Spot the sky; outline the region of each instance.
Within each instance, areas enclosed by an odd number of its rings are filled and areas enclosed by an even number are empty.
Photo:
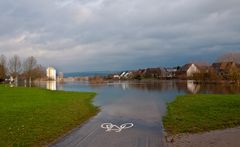
[[[100,71],[113,70],[135,69],[148,67],[169,66],[183,65],[183,64],[194,61],[200,61],[213,62],[220,55],[226,52],[233,51],[240,51],[240,0],[16,0],[0,0],[0,54],[10,57],[16,54],[23,58],[30,56],[35,56],[40,64],[47,66],[53,66],[64,72]]]

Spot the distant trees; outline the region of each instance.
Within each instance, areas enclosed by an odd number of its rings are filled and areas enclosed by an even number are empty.
[[[5,56],[3,55],[1,55],[0,58],[0,82],[4,80],[6,76],[7,72],[7,64],[6,66],[7,61],[5,60],[7,60]]]
[[[210,69],[200,69],[200,72],[196,73],[194,73],[192,78],[198,83],[205,83],[212,82],[220,80],[220,78],[217,74],[213,69],[209,68]]]
[[[230,52],[226,53],[217,58],[217,62],[232,62],[239,63],[240,65],[240,52]]]
[[[141,80],[145,77],[141,76],[143,75],[137,74],[133,76],[133,79],[140,80]]]
[[[18,79],[26,80],[30,82],[33,80],[43,78],[45,77],[46,70],[45,69],[43,66],[37,64],[37,60],[34,56],[27,57],[22,63],[20,57],[17,55],[15,55],[8,60],[8,62],[7,63],[7,58],[3,55],[1,55],[0,58],[0,82],[5,80],[6,78],[10,76],[14,78],[15,81],[18,81]]]
[[[226,53],[221,56],[216,60],[219,62],[233,62],[233,65],[231,66],[227,69],[228,75],[228,79],[236,82],[240,80],[240,52],[230,52]]]
[[[46,71],[45,67],[44,67],[41,65],[36,65],[36,66],[32,71],[32,77],[30,78],[34,79],[38,79],[43,78],[46,76]]]
[[[20,75],[21,71],[22,71],[21,66],[22,65],[21,62],[20,57],[18,55],[14,55],[13,57],[9,59],[8,68],[9,68],[9,72],[10,76],[11,76],[15,79],[17,80],[19,75]]]
[[[35,57],[31,56],[29,57],[24,61],[23,65],[24,73],[27,79],[31,82],[34,72],[33,72],[37,65],[37,61]]]
[[[239,83],[240,79],[240,68],[236,66],[234,66],[230,68],[229,71],[229,79],[232,81]]]

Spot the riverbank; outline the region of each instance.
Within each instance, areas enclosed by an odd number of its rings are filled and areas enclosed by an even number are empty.
[[[194,95],[190,95],[178,96],[175,101],[169,104],[167,108],[168,110],[167,114],[163,120],[166,131],[172,134],[185,133],[194,133],[220,129],[235,127],[240,125],[240,95],[212,94],[198,94]]]
[[[75,127],[80,125],[98,112],[98,108],[93,105],[92,102],[95,93],[85,92],[75,92],[53,91],[37,88],[33,88],[11,87],[4,85],[0,85],[0,142],[0,146],[41,146],[45,145],[49,143],[57,138]]]
[[[190,95],[178,96],[175,101],[171,102],[167,108],[168,111],[166,115],[163,120],[165,130],[167,133],[167,141],[170,146],[215,146],[220,143],[215,143],[218,141],[227,143],[231,146],[235,146],[235,144],[239,144],[238,138],[240,133],[240,130],[238,126],[240,126],[240,95],[232,94],[225,95],[225,94],[220,95],[218,94],[198,94],[196,95]],[[233,129],[227,129],[231,127]],[[216,130],[218,131],[211,131]]]

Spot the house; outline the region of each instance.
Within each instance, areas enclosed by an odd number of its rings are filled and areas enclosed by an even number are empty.
[[[113,74],[113,79],[120,79],[120,76],[116,74],[114,76]]]
[[[64,80],[64,76],[63,72],[59,72],[57,77],[57,81],[63,82]]]
[[[188,64],[186,64],[179,69],[178,73],[178,77],[192,77],[195,73],[199,73],[200,71],[199,67],[196,65],[192,63]]]
[[[228,78],[231,70],[240,68],[240,65],[234,62],[220,62],[216,63],[213,63],[212,66],[213,70],[215,70],[215,72],[216,72],[218,76],[225,78]]]
[[[144,69],[140,69],[136,71],[133,71],[132,70],[131,75],[144,77],[145,78],[161,78],[166,77],[166,72],[165,68],[148,68]]]
[[[165,68],[166,74],[167,79],[168,78],[172,78],[176,77],[176,74],[178,70],[177,68]]]
[[[54,80],[55,82],[56,78],[56,69],[55,69],[52,67],[48,67],[46,70],[46,74],[48,79],[50,80]]]
[[[120,74],[120,78],[123,79],[127,79],[131,78],[131,77],[133,73],[130,71],[125,71],[127,72],[123,72]]]

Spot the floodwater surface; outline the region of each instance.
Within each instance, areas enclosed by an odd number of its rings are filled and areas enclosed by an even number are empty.
[[[162,118],[166,112],[166,104],[174,99],[178,95],[193,93],[239,93],[239,89],[231,85],[225,86],[208,85],[202,86],[193,84],[192,82],[160,81],[147,81],[143,82],[139,81],[123,81],[119,82],[116,82],[100,84],[93,84],[86,82],[67,82],[63,84],[49,83],[45,87],[55,90],[76,91],[93,91],[97,93],[97,95],[94,100],[94,104],[100,107],[101,110],[98,114],[83,125],[73,130],[68,134],[58,140],[50,146],[57,147],[159,147],[163,146],[163,133]]]

